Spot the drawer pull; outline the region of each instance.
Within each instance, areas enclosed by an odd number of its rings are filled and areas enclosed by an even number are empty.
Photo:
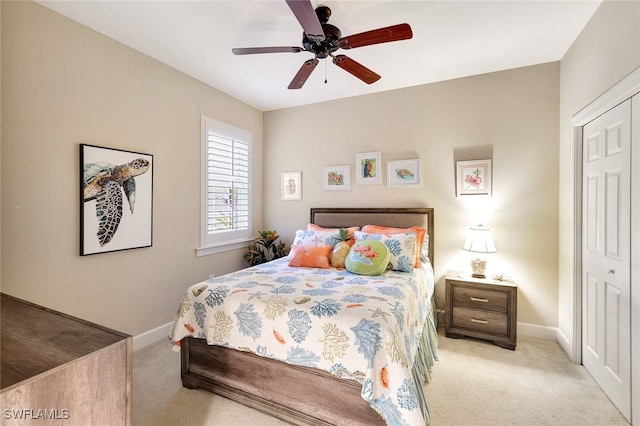
[[[479,302],[488,303],[489,299],[485,298],[482,298],[470,297],[471,301]]]
[[[488,321],[486,320],[481,320],[473,318],[470,318],[470,321],[475,323],[488,324]]]

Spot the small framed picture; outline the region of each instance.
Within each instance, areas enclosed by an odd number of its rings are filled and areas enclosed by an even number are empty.
[[[456,166],[456,182],[457,196],[470,195],[491,195],[492,191],[492,161],[488,158],[483,160],[457,161]]]
[[[301,172],[281,172],[281,199],[287,201],[301,200],[302,198],[301,192],[302,188],[301,181]]]
[[[401,160],[387,161],[387,186],[419,186],[421,183],[421,176],[420,171],[421,167],[421,163],[419,159],[410,159],[408,160]]]
[[[323,185],[323,190],[351,190],[350,173],[350,165],[337,165],[335,166],[329,166],[323,167],[323,175],[322,179]]]
[[[361,184],[380,184],[382,181],[382,176],[381,152],[368,152],[366,153],[360,153],[356,154],[356,183]]]

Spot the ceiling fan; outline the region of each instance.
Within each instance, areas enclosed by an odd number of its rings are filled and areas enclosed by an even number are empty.
[[[296,53],[304,51],[313,53],[315,58],[305,61],[289,85],[288,89],[300,89],[304,84],[321,59],[332,57],[334,64],[368,84],[374,83],[382,77],[344,54],[333,55],[339,49],[348,49],[401,40],[411,39],[413,34],[410,25],[405,23],[377,29],[349,36],[342,37],[341,32],[336,26],[327,23],[332,12],[328,6],[319,6],[314,10],[310,0],[285,0],[303,29],[302,47],[263,47],[233,48],[232,52],[236,55],[271,53]]]

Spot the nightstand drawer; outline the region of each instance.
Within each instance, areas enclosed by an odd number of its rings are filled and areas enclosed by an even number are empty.
[[[471,309],[458,307],[453,307],[453,327],[458,327],[495,334],[507,335],[507,315],[495,312]]]
[[[502,312],[506,313],[508,304],[508,294],[503,291],[496,291],[477,288],[464,287],[456,285],[452,287],[453,299],[453,306],[463,306],[478,309]]]

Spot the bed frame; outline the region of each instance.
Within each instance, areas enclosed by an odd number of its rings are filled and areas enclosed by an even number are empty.
[[[322,370],[292,365],[228,348],[207,345],[206,340],[189,337],[182,340],[181,349],[181,377],[183,386],[190,388],[202,388],[297,425],[385,425],[384,419],[360,397],[361,386],[358,382],[337,378]],[[428,229],[429,241],[429,256],[433,266],[433,208],[312,208],[310,222],[325,227],[338,227],[363,226],[367,224],[398,227],[422,226]]]

